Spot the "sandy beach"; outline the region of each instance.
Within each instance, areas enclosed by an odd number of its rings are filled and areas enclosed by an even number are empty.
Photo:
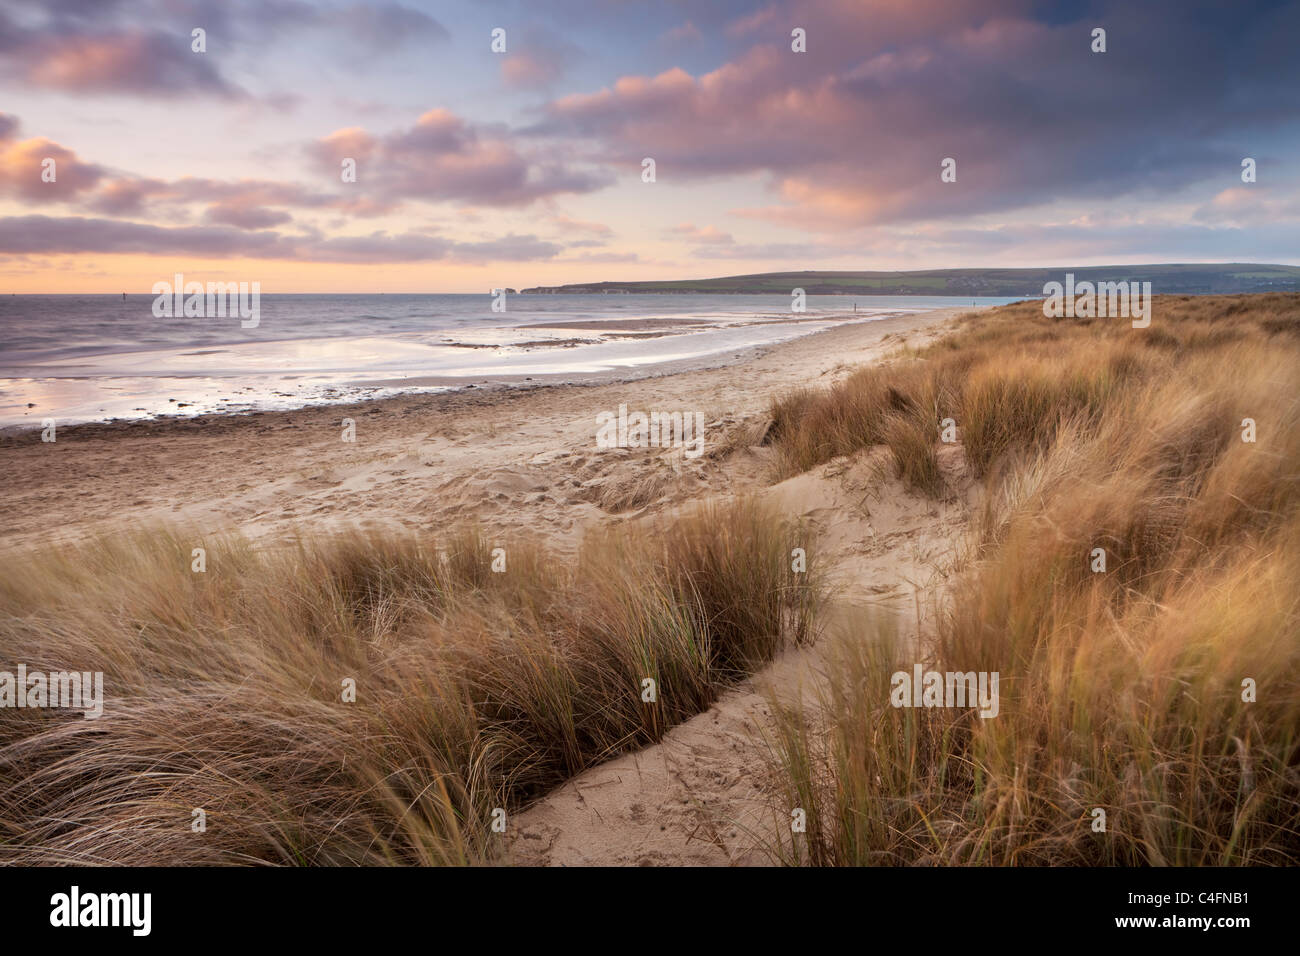
[[[541,377],[531,381],[288,411],[61,427],[55,443],[42,443],[39,431],[6,435],[0,443],[10,481],[1,512],[7,548],[165,522],[204,534],[236,529],[256,539],[278,539],[297,531],[331,530],[349,526],[433,529],[472,519],[504,535],[525,534],[571,549],[591,522],[624,519],[644,509],[601,508],[623,485],[656,473],[664,487],[654,504],[745,492],[763,484],[763,449],[724,455],[751,428],[759,427],[771,396],[795,386],[827,384],[850,365],[872,361],[891,349],[928,340],[964,309],[948,309],[844,326],[772,347],[755,349],[718,367],[679,372],[668,362],[649,376],[623,381],[615,373],[593,374],[582,384],[550,385]],[[705,454],[692,462],[670,449],[596,449],[596,414],[622,405],[632,408],[700,411],[706,418]],[[355,420],[355,442],[341,440],[344,418]]]

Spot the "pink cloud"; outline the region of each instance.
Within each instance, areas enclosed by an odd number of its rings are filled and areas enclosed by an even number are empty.
[[[95,164],[84,162],[72,151],[44,137],[17,140],[18,121],[13,117],[0,113],[0,195],[6,195],[34,203],[71,201],[94,190],[106,176],[106,170]],[[55,178],[52,182],[47,179],[46,169]]]
[[[223,97],[244,97],[245,93],[220,75],[213,60],[206,55],[191,52],[188,36],[140,31],[98,35],[64,34],[52,32],[30,37],[19,53],[10,58],[26,81],[36,85],[70,92],[125,93],[172,97],[196,93],[208,93]]]
[[[1142,48],[1140,65],[1123,52],[1102,63],[1088,48],[1088,32],[1075,23],[1047,24],[1027,18],[1028,3],[1006,2],[989,11],[966,1],[865,4],[835,1],[768,6],[736,28],[761,41],[714,70],[695,76],[677,67],[654,75],[629,75],[596,92],[568,95],[551,102],[534,133],[572,138],[593,161],[632,165],[652,156],[660,183],[758,174],[777,201],[740,210],[740,214],[810,231],[856,229],[884,223],[970,216],[1050,204],[1064,195],[1168,194],[1220,173],[1226,158],[1210,136],[1187,137],[1186,129],[1210,116],[1225,130],[1250,123],[1179,49],[1187,24],[1167,23],[1161,45]],[[1116,130],[1140,129],[1152,151],[1116,148]],[[805,26],[816,54],[790,51],[790,24]],[[940,181],[941,162],[956,160],[956,182]]]
[[[516,87],[543,86],[553,82],[562,75],[563,69],[559,63],[534,54],[525,52],[510,55],[502,62],[502,77],[508,85]]]
[[[412,128],[378,137],[356,128],[337,131],[313,144],[309,149],[321,167],[336,176],[342,159],[350,155],[358,160],[358,184],[389,200],[414,199],[463,201],[492,206],[523,205],[560,194],[589,192],[605,184],[607,177],[573,170],[558,160],[522,153],[504,129],[473,126],[446,109],[440,108],[423,113]]]

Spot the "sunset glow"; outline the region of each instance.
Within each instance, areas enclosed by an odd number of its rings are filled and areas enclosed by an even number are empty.
[[[782,269],[881,269],[1182,261],[1300,261],[1297,122],[1288,98],[1300,84],[1294,53],[1300,9],[1284,2],[1204,9],[1198,4],[1077,3],[1043,14],[1038,3],[856,2],[546,4],[294,4],[252,2],[22,3],[0,10],[0,275],[8,292],[141,292],[171,272],[261,281],[263,291],[480,291],[501,286],[722,275]],[[1090,31],[1101,24],[1110,38],[1104,57],[1089,51]],[[1242,158],[1257,160],[1258,181],[1242,186]],[[941,160],[956,159],[957,181],[940,183]],[[808,52],[792,52],[792,28],[806,30]],[[357,182],[341,181],[343,160],[356,161]],[[656,181],[642,182],[642,159],[655,159]],[[506,52],[492,52],[492,30],[504,29]],[[46,160],[55,163],[55,181],[41,178]]]

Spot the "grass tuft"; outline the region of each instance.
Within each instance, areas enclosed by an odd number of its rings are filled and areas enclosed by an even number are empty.
[[[501,859],[501,838],[489,828],[494,807],[512,813],[570,776],[621,752],[657,741],[670,727],[706,709],[721,691],[788,645],[813,638],[822,583],[815,563],[802,575],[790,571],[790,549],[808,544],[803,533],[752,502],[699,510],[669,522],[625,528],[588,542],[578,563],[566,566],[528,548],[508,546],[504,573],[492,571],[492,543],[474,528],[437,545],[417,537],[351,534],[266,551],[238,538],[207,541],[207,571],[191,571],[191,542],[174,533],[151,533],[7,558],[0,572],[0,659],[36,671],[103,671],[106,704],[99,720],[59,709],[0,709],[0,862],[28,864],[310,865],[465,864]],[[206,833],[190,829],[195,808],[207,812]],[[656,702],[643,702],[643,680],[655,680]],[[355,681],[356,702],[343,701],[344,679]]]

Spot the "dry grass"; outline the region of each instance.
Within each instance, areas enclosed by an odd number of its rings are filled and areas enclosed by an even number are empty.
[[[887,445],[899,474],[913,487],[932,495],[943,491],[935,459],[942,421],[954,419],[968,460],[981,478],[1011,453],[1042,451],[1051,445],[1057,429],[1066,421],[1087,425],[1122,396],[1132,396],[1148,381],[1196,371],[1241,344],[1248,352],[1271,349],[1274,342],[1293,350],[1300,333],[1300,296],[1280,294],[1230,297],[1157,297],[1157,319],[1149,329],[1134,330],[1124,320],[1045,319],[1040,303],[1021,303],[989,312],[922,353],[902,352],[890,363],[858,369],[828,390],[801,389],[776,398],[771,409],[779,479],[871,445]]]
[[[239,538],[209,542],[206,573],[191,572],[191,542],[175,535],[145,534],[9,559],[0,572],[0,659],[36,670],[103,671],[107,702],[101,719],[61,710],[0,709],[0,862],[30,864],[461,864],[499,859],[501,837],[490,830],[492,808],[516,809],[566,778],[617,753],[655,741],[671,726],[705,709],[721,689],[769,659],[785,643],[811,640],[819,598],[818,575],[791,573],[787,554],[796,531],[752,503],[694,513],[662,526],[627,529],[588,543],[577,566],[565,567],[536,552],[511,546],[504,574],[491,571],[490,542],[474,532],[443,542],[444,552],[422,539],[363,536],[303,541],[286,550],[258,550]],[[657,681],[657,703],[642,703],[642,679]],[[194,808],[207,811],[207,832],[190,830]],[[341,700],[343,679],[356,681],[356,703]]]
[[[783,706],[773,747],[788,787],[785,801],[808,811],[808,832],[778,851],[783,861],[825,864],[1293,865],[1300,861],[1300,295],[1156,299],[1153,327],[1136,331],[1119,321],[1046,320],[1036,305],[1011,306],[968,323],[963,331],[902,369],[902,395],[941,395],[940,410],[953,409],[967,457],[985,483],[985,502],[974,532],[975,557],[922,650],[901,646],[880,624],[840,642],[821,713]],[[997,671],[1001,680],[1000,714],[985,720],[969,710],[891,707],[890,676],[919,662],[934,671]],[[838,422],[835,441],[855,432],[889,444],[898,461],[922,456],[841,409],[864,408],[891,382],[888,371],[870,380],[851,378],[833,392],[783,407],[787,414]],[[818,438],[801,434],[787,461],[800,462]],[[1257,422],[1257,442],[1241,441],[1244,418]],[[1107,552],[1104,574],[1090,567],[1093,548]],[[1092,829],[1096,808],[1106,810],[1106,831]],[[1256,700],[1243,701],[1244,680],[1255,681]]]
[[[771,408],[773,442],[777,452],[778,477],[786,477],[861,448],[879,444],[889,446],[900,475],[931,493],[938,492],[938,469],[935,449],[941,417],[930,371],[915,360],[903,360],[891,366],[869,366],[856,371],[829,390],[802,389],[777,398]]]

